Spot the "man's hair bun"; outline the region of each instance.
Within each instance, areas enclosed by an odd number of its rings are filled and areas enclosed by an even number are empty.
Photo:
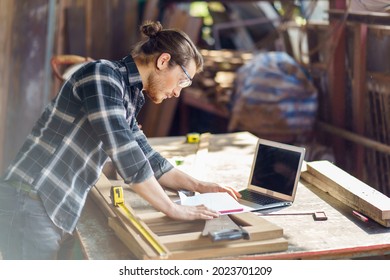
[[[141,26],[140,31],[146,36],[152,38],[157,36],[158,34],[163,28],[160,22],[158,20],[157,22],[147,21]]]

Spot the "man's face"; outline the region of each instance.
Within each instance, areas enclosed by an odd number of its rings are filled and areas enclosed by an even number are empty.
[[[181,92],[182,88],[191,84],[191,78],[195,75],[196,71],[196,66],[194,61],[191,61],[187,67],[177,65],[171,68],[167,67],[167,62],[164,66],[159,66],[159,71],[153,71],[148,78],[148,88],[144,91],[149,98],[156,104],[161,103],[164,99],[175,97],[179,97]]]

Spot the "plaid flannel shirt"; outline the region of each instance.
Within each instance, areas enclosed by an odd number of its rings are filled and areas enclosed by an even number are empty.
[[[145,101],[142,91],[142,83],[140,75],[130,55],[119,61],[100,60],[86,64],[72,75],[63,85],[58,95],[46,108],[13,162],[9,167],[5,175],[5,180],[21,181],[31,185],[38,193],[49,216],[57,226],[70,233],[75,229],[90,188],[95,184],[99,177],[106,161],[109,157],[126,183],[139,183],[154,175],[157,178],[174,167],[149,145],[145,136],[138,126],[136,117]]]

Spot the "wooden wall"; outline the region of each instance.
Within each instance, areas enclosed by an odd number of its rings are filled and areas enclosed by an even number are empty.
[[[44,77],[44,65],[46,38],[48,0],[22,1],[2,0],[0,5],[0,14],[2,21],[0,27],[1,47],[0,54],[2,58],[0,61],[1,81],[0,93],[1,99],[1,123],[0,127],[1,135],[1,142],[0,149],[2,158],[0,166],[4,169],[21,145],[32,127],[35,120],[40,113],[44,105],[48,101],[43,99]]]
[[[139,13],[139,6],[138,1],[114,0],[63,0],[59,2],[57,9],[58,13],[57,46],[57,53],[65,53],[100,58],[118,59],[128,54],[130,47],[139,37],[138,24],[140,20]]]
[[[3,43],[0,47],[0,118],[0,174],[2,174],[16,154],[44,108],[57,93],[61,85],[61,81],[54,77],[50,64],[51,57],[55,55],[68,54],[90,57],[94,59],[120,59],[128,54],[133,44],[140,40],[139,24],[147,19],[156,20],[162,12],[158,0],[45,0],[22,1],[6,0],[0,0],[0,7],[0,38]],[[170,125],[165,125],[161,133],[161,126],[149,118],[142,119],[142,123],[151,137],[160,134],[166,135]],[[183,14],[175,13],[162,20],[169,27],[180,27],[178,23],[183,23]],[[196,37],[200,27],[200,19],[190,19],[185,26],[191,37]],[[149,102],[144,110],[154,116],[162,111],[175,111],[176,103],[161,107],[158,112]],[[170,124],[174,112],[168,115],[166,123]]]
[[[309,67],[320,93],[319,98],[320,102],[317,120],[317,135],[321,142],[333,148],[336,158],[335,164],[359,179],[388,196],[390,196],[390,182],[389,178],[390,156],[390,126],[389,122],[390,110],[389,93],[390,69],[387,62],[390,55],[389,47],[390,41],[390,18],[387,14],[379,13],[350,13],[346,18],[343,11],[337,10],[329,10],[335,22],[343,20],[337,33],[333,25],[308,25],[309,45],[312,49],[322,45],[320,52],[310,57]],[[334,45],[327,45],[325,40],[338,43]],[[329,33],[333,35],[336,40],[328,40]]]
[[[9,66],[10,40],[7,39],[11,37],[11,17],[7,16],[13,13],[13,1],[0,1],[0,18],[2,19],[2,23],[0,26],[0,41],[5,43],[1,44],[0,45],[0,110],[0,159],[3,159],[4,155],[4,148],[3,144],[5,140],[6,129],[5,125],[7,105],[8,95],[6,90],[8,89],[9,72],[5,70],[8,64]],[[0,170],[4,169],[3,168],[3,162],[4,161],[0,160]]]
[[[0,94],[0,171],[1,175],[12,160],[44,108],[56,94],[60,84],[48,70],[48,54],[75,54],[97,58],[118,59],[128,54],[131,46],[138,38],[139,6],[138,1],[116,0],[42,0],[26,1],[0,0],[0,18],[2,23],[0,27]],[[53,32],[53,41],[47,36]],[[54,14],[52,8],[54,4]]]

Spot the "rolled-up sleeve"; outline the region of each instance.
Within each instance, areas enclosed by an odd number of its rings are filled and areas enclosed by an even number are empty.
[[[133,128],[133,133],[139,146],[140,146],[146,156],[152,168],[155,177],[158,179],[164,174],[173,168],[174,166],[166,159],[159,153],[152,148],[148,142],[146,137],[144,133],[139,128],[136,124]]]

